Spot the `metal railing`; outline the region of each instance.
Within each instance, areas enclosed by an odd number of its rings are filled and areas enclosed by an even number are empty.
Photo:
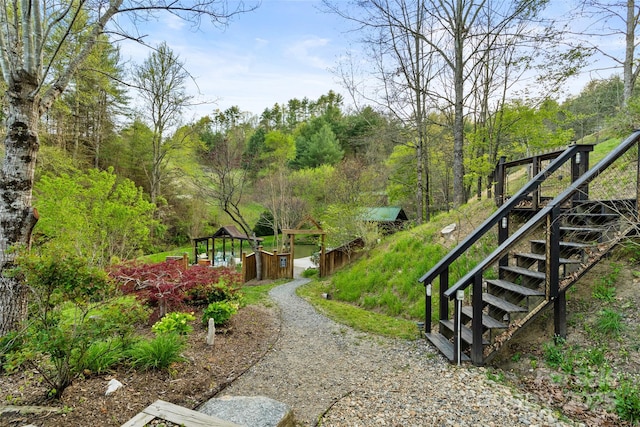
[[[418,280],[425,285],[426,298],[425,303],[425,332],[429,333],[431,329],[432,305],[432,282],[439,277],[439,320],[448,319],[449,313],[448,295],[444,295],[448,288],[449,280],[449,269],[452,263],[468,250],[475,243],[492,229],[498,225],[499,244],[508,238],[508,225],[510,212],[521,202],[539,189],[541,184],[557,170],[568,162],[572,163],[572,169],[576,169],[580,159],[576,159],[577,154],[582,152],[589,153],[581,145],[572,145],[559,155],[543,170],[539,172],[515,194],[504,202],[501,206],[470,235],[459,244],[442,259],[430,270]]]
[[[446,288],[448,266],[490,228],[495,225],[518,203],[519,199],[539,187],[539,183],[550,173],[549,168],[557,168],[571,157],[575,163],[575,152],[570,148],[560,155],[512,198],[506,201],[499,210],[431,270],[420,279],[427,287],[439,274],[440,278],[440,319],[448,319],[449,302],[459,298],[471,286],[472,328],[471,360],[475,363],[483,363],[483,326],[481,321],[483,314],[483,283],[487,279],[482,275],[493,275],[496,268],[520,242],[527,238],[536,229],[544,229],[544,299],[536,308],[530,309],[524,318],[518,320],[515,325],[519,328],[528,322],[544,307],[553,302],[564,299],[564,291],[580,277],[603,256],[609,248],[599,248],[580,264],[579,270],[561,280],[561,239],[560,220],[563,211],[575,207],[586,206],[590,203],[598,204],[629,218],[626,228],[617,231],[608,243],[612,246],[634,228],[638,220],[640,167],[638,143],[640,139],[640,131],[635,131],[593,167],[581,175],[536,213],[518,230],[500,242],[499,247],[452,286]],[[458,310],[459,304],[454,304],[454,354],[460,359],[459,328],[461,314]],[[623,164],[607,170],[619,159]],[[431,304],[431,293],[427,290],[427,305]],[[629,171],[630,165],[635,165],[636,171]]]

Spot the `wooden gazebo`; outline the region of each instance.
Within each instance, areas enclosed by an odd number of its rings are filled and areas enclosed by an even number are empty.
[[[211,236],[197,238],[193,239],[194,243],[194,259],[199,263],[198,254],[204,252],[199,252],[199,247],[204,247],[207,259],[211,265],[216,265],[215,252],[215,243],[216,239],[222,239],[222,258],[221,262],[225,265],[227,264],[226,240],[231,240],[231,256],[235,258],[235,242],[236,240],[240,241],[239,252],[241,255],[243,246],[243,242],[252,239],[245,234],[241,232],[233,225],[228,225],[220,228]],[[263,240],[258,237],[259,242]],[[211,242],[211,251],[209,250],[210,246]]]

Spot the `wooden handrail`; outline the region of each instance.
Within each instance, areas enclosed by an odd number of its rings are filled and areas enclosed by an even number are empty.
[[[483,236],[517,205],[521,201],[531,192],[538,188],[543,181],[568,161],[572,159],[579,150],[580,145],[571,145],[560,155],[523,187],[486,220],[470,235],[444,257],[430,270],[418,280],[425,285],[430,283],[445,270],[461,255],[465,252],[478,240]]]
[[[573,194],[581,190],[582,187],[588,184],[610,166],[616,160],[624,154],[635,144],[639,142],[640,138],[640,130],[636,130],[599,162],[576,180],[566,189],[552,200],[517,231],[508,238],[483,261],[477,265],[455,284],[443,293],[450,300],[454,298],[457,291],[463,290],[472,283],[475,275],[483,271],[486,266],[495,262],[516,242],[520,239],[534,226],[554,210],[556,210],[566,202]],[[636,196],[636,204],[638,197],[638,193]],[[428,274],[436,268],[434,267]],[[490,221],[488,219],[485,224]]]

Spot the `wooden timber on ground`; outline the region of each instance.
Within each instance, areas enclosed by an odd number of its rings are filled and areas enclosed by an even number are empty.
[[[141,412],[120,427],[143,427],[156,418],[186,427],[241,427],[236,424],[192,410],[161,400],[157,400]]]

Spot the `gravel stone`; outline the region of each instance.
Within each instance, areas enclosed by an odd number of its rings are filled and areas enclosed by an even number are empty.
[[[298,279],[273,289],[269,294],[280,308],[282,320],[280,338],[264,358],[222,392],[227,396],[266,396],[290,405],[299,425],[346,426],[527,426],[533,425],[549,427],[580,426],[585,424],[558,419],[554,412],[537,404],[528,396],[488,379],[486,369],[465,365],[459,367],[450,364],[424,340],[410,341],[384,338],[356,331],[346,326],[338,324],[320,314],[309,304],[295,294],[295,289],[309,281],[306,279]]]

